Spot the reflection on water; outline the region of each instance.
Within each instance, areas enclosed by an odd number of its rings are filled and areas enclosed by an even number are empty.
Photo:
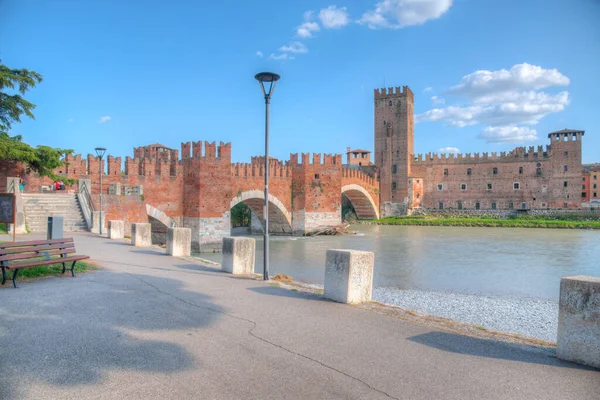
[[[600,231],[505,228],[425,227],[407,226],[376,226],[356,225],[349,228],[365,235],[306,237],[270,237],[270,274],[283,273],[303,282],[323,284],[326,249],[351,249],[375,252],[374,285],[426,290],[506,296],[515,296],[557,300],[560,278],[565,276],[580,275],[600,276]],[[255,236],[257,249],[256,272],[262,274],[262,236]],[[220,262],[221,254],[201,254],[202,258]]]

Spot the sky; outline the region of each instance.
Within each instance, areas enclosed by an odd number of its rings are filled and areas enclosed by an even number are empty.
[[[373,89],[408,85],[415,94],[415,153],[508,151],[517,146],[547,145],[547,133],[565,128],[584,130],[583,163],[600,162],[600,113],[596,99],[600,89],[600,0],[321,0],[291,1],[91,0],[0,0],[0,60],[10,68],[27,68],[43,74],[44,81],[25,95],[35,105],[35,120],[24,120],[10,131],[32,145],[43,144],[89,154],[99,145],[115,156],[133,156],[133,148],[157,142],[179,150],[181,142],[205,140],[232,142],[232,161],[248,162],[251,156],[264,154],[264,100],[254,74],[268,70],[281,75],[271,102],[270,155],[287,161],[291,152],[344,153],[347,147],[373,149]]]

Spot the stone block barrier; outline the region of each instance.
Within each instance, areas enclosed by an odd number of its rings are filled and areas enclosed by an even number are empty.
[[[352,304],[357,304],[371,301],[372,295],[373,272],[374,264],[374,253],[370,252],[351,250],[327,250],[326,257],[326,264],[324,286],[324,297],[338,302]]]
[[[237,237],[225,237],[222,241],[222,262],[221,266],[224,271],[231,273],[235,275],[250,274],[254,274],[255,258],[255,240],[251,238]]]
[[[187,228],[168,228],[167,235],[167,242],[166,244],[167,254],[176,257],[186,257],[190,256],[191,252],[191,229]]]
[[[131,244],[135,246],[142,247],[149,247],[152,245],[151,238],[151,223],[133,223],[131,229]]]
[[[94,233],[99,234],[100,232],[100,227],[102,224],[103,232],[106,232],[106,228],[105,213],[103,212],[97,211],[93,211],[92,214],[92,223],[91,232]]]
[[[557,356],[561,359],[578,363],[600,369],[600,277],[574,276],[562,278],[560,286],[559,315],[557,345]]]
[[[124,237],[125,225],[123,220],[109,220],[108,223],[108,237],[111,239],[123,239]]]

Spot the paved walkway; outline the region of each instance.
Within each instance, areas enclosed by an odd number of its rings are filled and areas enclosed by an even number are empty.
[[[271,286],[261,281],[237,278],[186,260],[170,258],[157,249],[144,249],[86,234],[76,234],[75,239],[79,253],[90,255],[105,269],[71,278],[53,278],[22,283],[18,289],[0,288],[0,399],[167,399],[528,399],[600,399],[600,371],[580,367],[541,353],[508,344],[462,336],[421,326],[359,308],[326,301],[319,297]]]

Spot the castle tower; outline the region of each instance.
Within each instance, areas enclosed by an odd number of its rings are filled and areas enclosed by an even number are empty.
[[[550,206],[554,208],[579,208],[581,204],[582,151],[582,139],[585,132],[581,130],[565,129],[547,134],[550,140],[551,178],[549,184],[551,197],[553,200]]]
[[[399,214],[404,212],[409,186],[408,178],[411,172],[411,162],[414,157],[414,95],[407,85],[401,88],[375,89],[374,94],[374,101],[375,163],[378,169],[380,178],[380,204],[382,216]]]

